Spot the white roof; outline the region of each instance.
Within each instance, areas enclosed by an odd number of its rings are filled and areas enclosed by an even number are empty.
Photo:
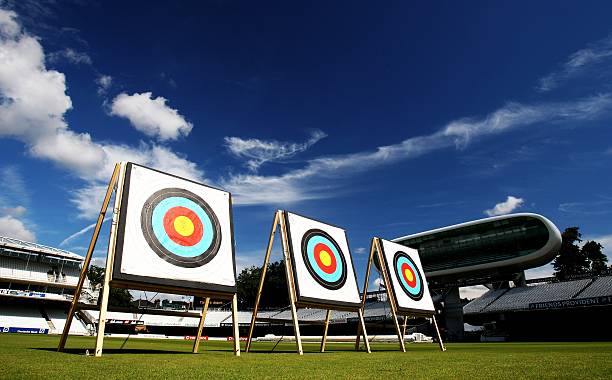
[[[53,256],[78,261],[84,261],[84,257],[68,251],[39,244],[25,241],[19,239],[0,236],[0,249],[6,249],[18,251],[35,254],[42,254],[48,256]]]

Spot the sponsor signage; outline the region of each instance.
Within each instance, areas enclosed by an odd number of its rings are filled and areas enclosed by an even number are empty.
[[[0,332],[5,333],[12,333],[33,334],[48,334],[49,330],[50,329],[38,328],[32,328],[12,327],[0,327]]]
[[[584,307],[593,306],[608,305],[612,304],[612,296],[602,296],[598,297],[594,297],[575,299],[569,299],[565,300],[531,303],[529,305],[529,310],[539,310],[558,309],[563,308]]]

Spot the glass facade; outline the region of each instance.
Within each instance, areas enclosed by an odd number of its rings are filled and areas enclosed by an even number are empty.
[[[433,272],[501,261],[529,255],[534,252],[543,248],[549,240],[549,230],[541,220],[528,216],[518,216],[459,227],[396,241],[398,243],[418,250],[425,272]]]

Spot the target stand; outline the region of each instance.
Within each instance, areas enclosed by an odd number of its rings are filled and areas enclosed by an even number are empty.
[[[324,244],[326,250],[321,259],[312,260],[322,265],[323,270],[314,268],[312,264],[302,260],[301,256],[295,254],[289,222],[290,216],[294,218],[298,217],[316,223],[323,224],[286,212],[278,209],[274,217],[266,251],[245,349],[246,353],[250,351],[260,301],[275,236],[279,226],[292,319],[294,329],[297,353],[303,356],[303,349],[297,312],[299,308],[313,307],[327,310],[320,348],[320,352],[325,352],[327,334],[333,310],[350,311],[357,312],[359,317],[359,333],[363,334],[366,352],[371,352],[361,307],[361,300],[356,283],[356,276],[353,276],[357,300],[352,303],[336,301],[326,298],[324,294],[317,299],[310,297],[304,297],[303,292],[307,291],[308,284],[304,277],[309,277],[308,273],[326,290],[330,292],[338,291],[342,292],[347,283],[353,285],[353,279],[347,275],[349,269],[352,269],[352,262],[344,256],[343,251],[333,237],[320,229],[307,229],[302,238],[300,230],[298,233],[304,258],[308,256],[306,249],[312,256],[314,246],[316,251],[318,244]],[[321,273],[321,278],[317,277],[317,273]],[[349,252],[347,243],[345,250]],[[358,344],[355,350],[359,350]],[[338,297],[343,297],[343,293]],[[365,298],[365,290],[363,296]]]
[[[435,311],[427,286],[416,250],[413,250],[416,255],[416,261],[406,252],[412,249],[374,237],[371,242],[371,246],[365,278],[364,289],[364,297],[362,303],[362,312],[365,307],[365,295],[367,291],[371,270],[371,266],[380,263],[379,268],[384,281],[387,298],[390,304],[393,322],[397,333],[400,350],[406,352],[404,341],[406,332],[408,315],[430,318],[434,327],[441,352],[446,350],[435,317]],[[359,347],[360,335],[358,332],[356,339],[356,347]],[[399,323],[399,317],[403,317],[403,327]],[[389,249],[385,252],[384,245],[394,249]],[[387,255],[395,252],[393,256]]]
[[[198,325],[198,331],[193,347],[193,352],[197,353],[210,298],[232,301],[234,355],[240,356],[235,279],[235,263],[231,211],[231,197],[228,193],[182,178],[130,163],[117,163],[108,186],[80,274],[57,350],[64,350],[71,324],[77,309],[99,310],[95,354],[96,358],[102,355],[110,289],[120,288],[203,297],[205,301]],[[99,307],[78,303],[96,244],[113,192],[115,196],[104,278],[101,285]],[[155,314],[155,310],[146,310],[147,314]],[[201,281],[203,276],[207,281]]]

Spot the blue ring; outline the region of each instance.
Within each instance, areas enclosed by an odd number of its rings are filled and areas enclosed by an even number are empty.
[[[201,207],[194,202],[186,198],[180,197],[168,197],[159,202],[153,210],[152,219],[152,225],[155,236],[162,246],[174,254],[185,257],[196,257],[209,248],[212,243],[213,237],[213,228],[211,220]],[[163,225],[163,218],[171,208],[179,206],[184,207],[194,212],[198,217],[202,223],[203,227],[203,235],[200,241],[196,244],[192,246],[182,246],[174,242],[167,234]]]
[[[319,235],[315,235],[308,240],[307,245],[307,256],[313,269],[317,275],[325,281],[330,282],[334,282],[339,280],[341,276],[343,271],[342,267],[343,263],[340,258],[340,254],[334,246],[332,242],[328,239],[323,236]],[[322,243],[331,249],[334,256],[336,260],[336,269],[333,273],[329,274],[323,271],[319,266],[314,256],[314,249],[317,243]]]

